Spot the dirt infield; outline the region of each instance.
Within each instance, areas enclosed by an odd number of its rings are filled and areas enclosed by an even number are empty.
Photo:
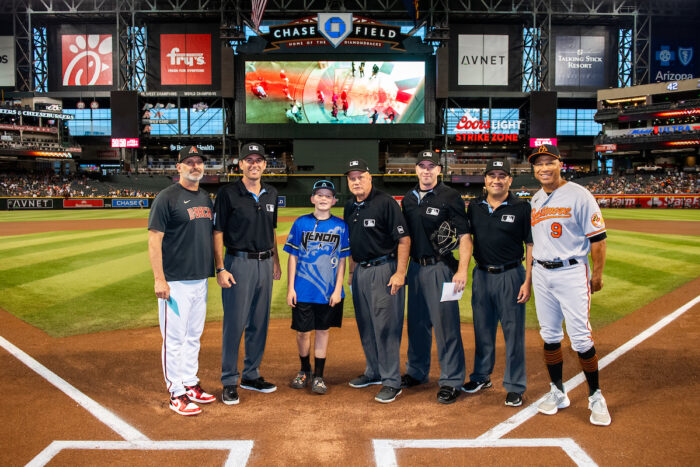
[[[158,328],[109,332],[55,339],[0,310],[1,335],[152,440],[250,440],[254,442],[249,465],[370,465],[375,462],[371,439],[473,439],[512,416],[545,393],[548,379],[541,355],[541,341],[536,331],[526,332],[528,383],[524,407],[517,409],[504,406],[505,391],[501,387],[504,347],[500,334],[492,389],[470,396],[462,396],[454,405],[442,406],[435,401],[439,371],[435,354],[429,384],[406,390],[393,404],[381,405],[372,400],[378,388],[351,389],[346,382],[364,370],[364,360],[354,320],[346,319],[341,330],[332,330],[326,374],[330,392],[324,397],[286,386],[298,367],[294,335],[287,320],[272,320],[261,372],[280,387],[276,393],[268,394],[240,390],[241,404],[227,407],[219,401],[204,408],[204,414],[190,419],[173,414],[167,407],[167,397],[160,367],[160,336]],[[589,425],[584,384],[569,392],[573,405],[555,416],[534,415],[504,438],[571,438],[596,462],[603,465],[695,464],[700,453],[697,441],[697,417],[700,413],[700,347],[691,344],[700,338],[700,304],[601,371],[601,381],[614,421],[608,428]],[[0,426],[0,465],[24,465],[54,440],[121,440],[119,436],[4,350],[0,350],[0,375],[13,394],[3,399],[3,422]],[[396,453],[399,465],[434,464],[441,461],[453,465],[480,463],[499,466],[509,459],[522,466],[570,462],[561,449],[551,447],[514,448],[399,449]],[[604,356],[700,293],[700,278],[595,333],[599,356]],[[64,450],[53,460],[60,465],[98,463],[160,465],[164,462],[222,464],[226,455],[215,451],[102,451]],[[199,373],[203,386],[220,396],[219,370],[220,366],[221,323],[207,323],[202,339]],[[574,352],[565,352],[565,380],[580,371]],[[469,369],[473,355],[472,326],[462,325]],[[402,353],[405,361],[406,339],[404,334]]]
[[[78,220],[7,222],[0,223],[0,236],[17,235],[52,231],[109,229],[126,228],[147,228],[147,219],[101,219],[99,220]],[[607,227],[611,229],[642,232],[647,233],[660,233],[686,235],[700,235],[700,222],[688,221],[629,220],[610,219],[606,221]],[[278,222],[293,221],[295,217],[279,217]]]

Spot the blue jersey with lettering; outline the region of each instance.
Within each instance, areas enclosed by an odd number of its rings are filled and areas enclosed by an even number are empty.
[[[283,251],[298,257],[295,280],[295,289],[297,296],[297,302],[310,303],[328,303],[335,287],[337,270],[339,261],[350,255],[348,228],[346,223],[340,218],[333,216],[325,220],[316,219],[312,213],[298,218],[293,224]],[[343,290],[340,297],[344,297]]]

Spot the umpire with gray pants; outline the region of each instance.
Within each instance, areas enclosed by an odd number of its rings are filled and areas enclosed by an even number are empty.
[[[463,290],[467,280],[468,260],[467,249],[469,238],[465,205],[459,193],[438,180],[441,168],[438,156],[428,149],[420,153],[416,162],[418,185],[404,196],[402,206],[411,238],[411,261],[407,276],[408,359],[405,374],[402,379],[402,386],[410,387],[427,382],[431,360],[432,333],[434,329],[438,358],[441,371],[439,380],[438,403],[449,404],[455,402],[466,377],[465,359],[461,333],[458,301],[441,302],[442,284],[453,281],[458,292]],[[441,247],[435,236],[444,222],[450,223],[450,242]],[[451,250],[459,244],[462,250],[459,263],[454,257]]]
[[[491,387],[490,375],[493,370],[495,361],[495,340],[497,328],[500,320],[506,344],[506,362],[503,385],[507,392],[505,404],[509,406],[521,406],[522,395],[526,388],[525,351],[524,333],[525,329],[525,304],[529,299],[531,292],[532,262],[532,240],[530,220],[530,205],[511,194],[509,190],[512,182],[509,162],[505,160],[490,160],[485,171],[485,182],[486,196],[470,201],[467,213],[470,231],[473,236],[473,251],[476,265],[473,271],[472,302],[475,343],[474,371],[463,388],[465,392],[474,393],[483,388]],[[526,268],[522,266],[523,244],[525,244]]]
[[[400,345],[403,325],[405,297],[404,286],[410,243],[406,225],[398,203],[390,196],[373,188],[372,180],[367,163],[361,159],[349,161],[346,172],[349,189],[354,195],[344,207],[344,220],[348,225],[351,254],[349,273],[357,323],[366,361],[366,372],[349,382],[351,387],[360,388],[381,383],[382,388],[374,399],[382,403],[392,402],[401,392],[400,361]]]
[[[222,401],[228,405],[239,404],[237,386],[239,382],[238,357],[241,338],[245,330],[245,361],[240,384],[241,388],[266,393],[274,392],[277,387],[260,376],[259,368],[265,347],[269,320],[273,279],[280,280],[281,272],[276,242],[277,204],[277,191],[270,185],[261,183],[261,176],[266,166],[264,147],[257,143],[247,143],[240,149],[239,164],[244,177],[218,190],[214,209],[214,252],[218,285],[222,287],[223,316],[222,371],[221,379],[223,386]]]

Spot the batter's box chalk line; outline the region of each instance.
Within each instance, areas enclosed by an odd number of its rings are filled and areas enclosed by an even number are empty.
[[[395,449],[445,449],[468,448],[488,448],[557,447],[563,450],[577,466],[598,466],[581,448],[572,438],[533,438],[531,439],[419,439],[406,440],[374,439],[373,443],[376,466],[381,467],[398,467]]]
[[[157,451],[217,450],[229,452],[224,465],[228,467],[242,466],[246,465],[254,444],[253,440],[182,440],[152,441],[147,441],[54,441],[26,465],[30,467],[44,466],[63,450],[109,450],[113,451],[128,450]]]

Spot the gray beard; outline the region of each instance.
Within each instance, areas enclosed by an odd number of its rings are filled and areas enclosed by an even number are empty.
[[[202,179],[204,174],[202,173],[201,173],[198,175],[192,175],[188,173],[189,174],[183,174],[183,178],[191,182],[198,182]]]

